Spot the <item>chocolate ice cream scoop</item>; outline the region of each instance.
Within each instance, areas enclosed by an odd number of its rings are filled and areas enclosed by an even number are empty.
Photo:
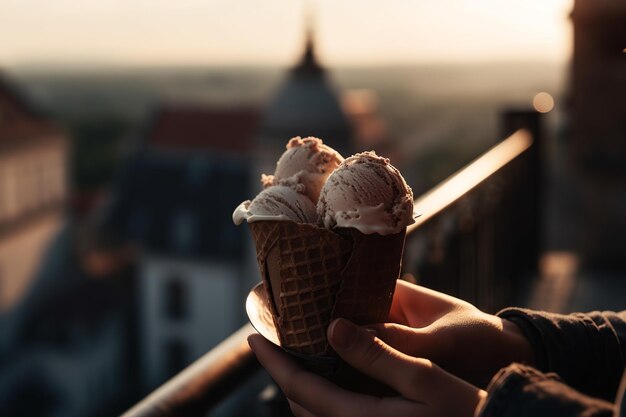
[[[265,189],[255,197],[252,201],[248,200],[240,204],[235,210],[233,214],[233,220],[236,225],[241,224],[244,220],[249,223],[257,221],[286,220],[291,220],[298,223],[316,223],[317,219],[316,211],[314,203],[306,196],[289,187],[281,185],[276,185]]]
[[[261,180],[266,187],[280,184],[293,187],[310,198],[312,202],[317,202],[321,190],[329,175],[343,161],[343,157],[336,151],[323,143],[321,139],[310,137],[303,139],[294,136],[287,144],[287,149],[278,160],[274,175],[264,175]]]
[[[317,212],[320,224],[327,228],[354,228],[365,234],[376,233],[382,235],[387,235],[401,232],[406,226],[413,223],[413,196],[412,191],[398,170],[390,164],[388,159],[379,156],[372,152],[363,152],[346,159],[340,164],[328,178],[321,191],[317,207]]]

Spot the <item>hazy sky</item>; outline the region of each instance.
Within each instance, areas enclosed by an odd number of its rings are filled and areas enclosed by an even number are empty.
[[[305,0],[0,0],[0,66],[37,62],[68,63],[108,62],[134,65],[243,64],[290,64],[302,46]],[[571,31],[568,16],[573,0],[312,0],[308,3],[314,11],[319,52],[324,62],[330,66],[436,62],[496,61],[514,59],[545,59],[563,61],[569,56]]]

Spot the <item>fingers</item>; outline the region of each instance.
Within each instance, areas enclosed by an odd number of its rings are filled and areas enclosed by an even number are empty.
[[[337,319],[329,327],[329,341],[337,353],[349,364],[358,370],[386,384],[397,391],[404,397],[434,409],[446,409],[451,412],[441,415],[471,415],[480,398],[480,390],[472,385],[446,372],[426,359],[412,357],[404,354],[387,345],[363,328],[359,327],[344,319]],[[454,403],[450,403],[450,398],[454,398]],[[470,410],[470,414],[465,413]]]
[[[386,384],[408,399],[421,402],[425,401],[431,392],[431,383],[433,376],[434,368],[431,362],[425,359],[410,357],[389,346],[364,329],[355,325],[344,319],[339,319],[332,322],[328,330],[329,341],[335,350],[348,364],[369,376]]]
[[[440,310],[440,300],[425,288],[408,282],[403,280],[397,280],[395,291],[390,311],[389,319],[390,321],[407,325],[420,327],[427,324],[432,321],[431,317],[434,312]]]
[[[303,407],[293,401],[289,400],[288,400],[290,408],[293,414],[297,417],[316,417],[315,415],[311,413]]]
[[[437,340],[433,335],[430,327],[418,329],[394,323],[383,323],[365,326],[369,329],[373,330],[376,337],[395,349],[410,356],[430,358],[432,360],[437,357],[437,351],[443,350],[440,344],[441,340]]]
[[[405,353],[415,343],[416,334],[415,329],[401,324],[393,323],[380,323],[378,324],[373,324],[365,326],[368,330],[373,331],[374,335],[392,347]]]
[[[471,306],[461,300],[439,292],[401,280],[397,280],[395,291],[389,317],[390,321],[415,327],[423,327],[431,323],[435,320],[459,306],[464,305]]]
[[[417,417],[439,415],[471,416],[480,398],[480,390],[445,372],[423,359],[412,358],[391,348],[365,330],[356,326],[345,320],[337,320],[330,326],[331,343],[341,357],[358,370],[379,380],[396,389],[403,397],[390,397],[376,398],[343,390],[325,379],[304,370],[285,353],[258,335],[253,335],[248,338],[249,343],[260,362],[268,371],[288,398],[293,413],[298,417],[311,417],[315,416],[368,417],[387,415],[401,417],[406,416]]]
[[[285,353],[259,335],[251,335],[248,339],[251,348],[261,364],[270,374],[291,402],[297,404],[293,407],[297,409],[305,409],[309,414],[302,413],[302,416],[316,415],[333,416],[356,415],[367,415],[366,412],[353,414],[354,409],[366,411],[368,405],[375,399],[367,396],[350,392],[340,388],[323,378],[303,369]]]

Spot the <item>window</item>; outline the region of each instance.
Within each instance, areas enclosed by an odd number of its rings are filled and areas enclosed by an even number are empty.
[[[181,277],[179,276],[172,276],[165,285],[165,313],[168,318],[174,320],[182,320],[187,314],[187,289]]]

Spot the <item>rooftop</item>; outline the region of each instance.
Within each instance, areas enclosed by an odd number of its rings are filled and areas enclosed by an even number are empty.
[[[149,145],[160,148],[217,151],[236,153],[246,153],[251,149],[253,137],[257,130],[259,119],[259,112],[252,108],[217,108],[183,104],[185,105],[171,105],[161,108],[156,114],[146,140]]]

